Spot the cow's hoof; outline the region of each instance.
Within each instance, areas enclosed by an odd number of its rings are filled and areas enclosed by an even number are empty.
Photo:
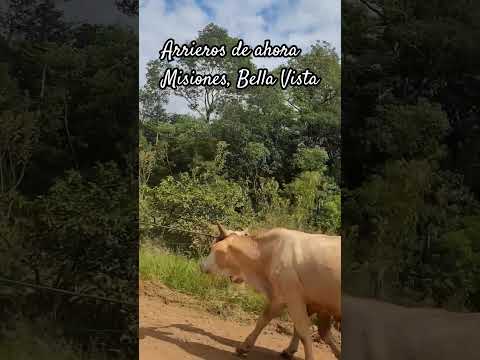
[[[235,349],[237,354],[241,356],[245,356],[249,353],[250,349],[250,348],[242,346],[240,346]]]
[[[283,350],[280,354],[281,357],[285,359],[293,359],[295,353],[294,352],[286,351],[288,350]]]

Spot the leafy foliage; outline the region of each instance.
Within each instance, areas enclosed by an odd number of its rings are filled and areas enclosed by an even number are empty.
[[[136,166],[138,162],[135,142],[137,131],[138,53],[137,34],[118,26],[103,26],[67,23],[62,13],[52,1],[16,0],[0,11],[0,193],[0,276],[43,286],[47,286],[136,303],[137,267],[136,256],[138,227]],[[2,284],[0,291],[1,338],[7,330],[21,335],[19,317],[30,323],[44,323],[41,332],[53,332],[75,349],[88,350],[92,343],[98,344],[99,358],[132,357],[137,351],[137,327],[136,310],[125,305],[97,301],[82,297],[62,295],[23,287],[7,287]],[[53,345],[37,347],[32,345],[32,351],[45,358],[54,358],[52,352],[58,352],[58,358],[81,358],[83,351],[69,352]],[[7,352],[6,358],[28,356],[22,353]],[[94,358],[94,354],[87,351],[85,357]]]
[[[140,148],[140,171],[151,175],[141,177],[140,220],[143,238],[160,242],[173,249],[200,256],[208,249],[211,238],[183,232],[165,230],[162,225],[186,230],[214,234],[213,225],[218,221],[231,228],[284,226],[311,231],[338,232],[340,228],[339,164],[340,160],[339,142],[340,134],[340,68],[338,56],[330,45],[317,43],[305,54],[292,61],[290,65],[302,70],[307,67],[326,77],[322,88],[297,88],[284,91],[277,87],[252,87],[240,92],[213,88],[181,89],[176,94],[188,98],[191,109],[197,110],[198,117],[166,113],[165,109],[157,110],[155,116],[144,116],[142,120]],[[255,68],[250,58],[227,58],[179,59],[177,64],[188,70],[194,69],[198,72],[224,71],[233,76],[240,67]],[[141,107],[149,108],[149,104],[155,103],[159,108],[165,105],[151,88],[158,80],[158,74],[167,67],[158,60],[153,60],[147,70],[146,83],[142,89]],[[236,45],[237,39],[231,38],[225,30],[211,23],[199,32],[196,43],[225,44],[229,47]],[[198,107],[204,96],[211,96],[204,107]]]
[[[478,238],[472,237],[472,230],[477,228],[479,211],[478,162],[478,122],[480,114],[477,104],[479,83],[470,76],[478,64],[478,50],[472,46],[471,39],[479,31],[471,14],[478,14],[478,4],[462,2],[462,9],[448,1],[438,1],[429,5],[409,1],[403,2],[370,0],[347,4],[342,10],[343,84],[343,133],[342,209],[343,229],[342,262],[346,265],[343,285],[352,292],[402,302],[406,299],[413,299],[413,303],[424,303],[459,310],[469,309],[476,311],[480,310],[478,275],[480,264],[478,256]]]

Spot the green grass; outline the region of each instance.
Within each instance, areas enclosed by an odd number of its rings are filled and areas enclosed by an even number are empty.
[[[43,345],[39,345],[27,344],[17,342],[16,344],[0,344],[0,358],[4,359],[27,360],[33,359],[44,360],[78,360],[83,359],[78,355],[72,350],[62,349],[59,352],[57,349],[49,351],[45,349]]]
[[[113,357],[104,350],[102,351],[92,344],[87,350],[82,351],[80,346],[68,341],[57,332],[53,330],[54,326],[50,323],[45,321],[38,321],[34,322],[20,319],[16,321],[15,328],[8,331],[4,329],[0,335],[0,359],[11,360],[89,360],[126,359],[122,356],[117,356]]]
[[[67,343],[59,340],[54,340],[43,334],[39,334],[26,324],[20,324],[16,330],[6,338],[0,340],[0,359],[31,360],[29,359],[50,360],[79,360],[83,359],[78,349]]]
[[[201,273],[198,262],[194,260],[181,256],[173,254],[165,250],[158,249],[151,246],[142,246],[140,249],[140,264],[139,271],[141,280],[158,280],[170,288],[192,296],[205,302],[209,310],[225,315],[229,315],[237,309],[257,314],[261,312],[265,303],[263,297],[250,290],[243,290],[231,283],[229,279],[211,276]]]

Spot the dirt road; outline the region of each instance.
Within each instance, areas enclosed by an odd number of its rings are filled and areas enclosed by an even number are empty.
[[[235,321],[224,320],[209,313],[199,308],[193,308],[183,302],[170,302],[165,295],[160,294],[144,293],[141,285],[140,308],[140,360],[194,360],[203,359],[210,360],[241,359],[235,354],[235,347],[239,345],[254,327],[252,322],[243,324]],[[246,359],[251,360],[280,360],[279,353],[289,344],[290,336],[278,333],[275,329],[275,325],[271,325],[261,334],[255,347]],[[318,360],[336,360],[334,356],[326,345],[316,343],[314,349]],[[301,345],[295,359],[303,359],[303,349]]]

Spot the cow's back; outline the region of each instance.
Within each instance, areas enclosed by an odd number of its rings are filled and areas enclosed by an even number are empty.
[[[276,246],[272,248],[272,269],[274,276],[281,277],[288,272],[292,272],[298,280],[292,287],[298,287],[306,302],[318,310],[326,310],[337,316],[341,314],[341,240],[339,236],[331,236],[316,234],[311,234],[285,229],[274,229],[264,235],[275,242]]]

